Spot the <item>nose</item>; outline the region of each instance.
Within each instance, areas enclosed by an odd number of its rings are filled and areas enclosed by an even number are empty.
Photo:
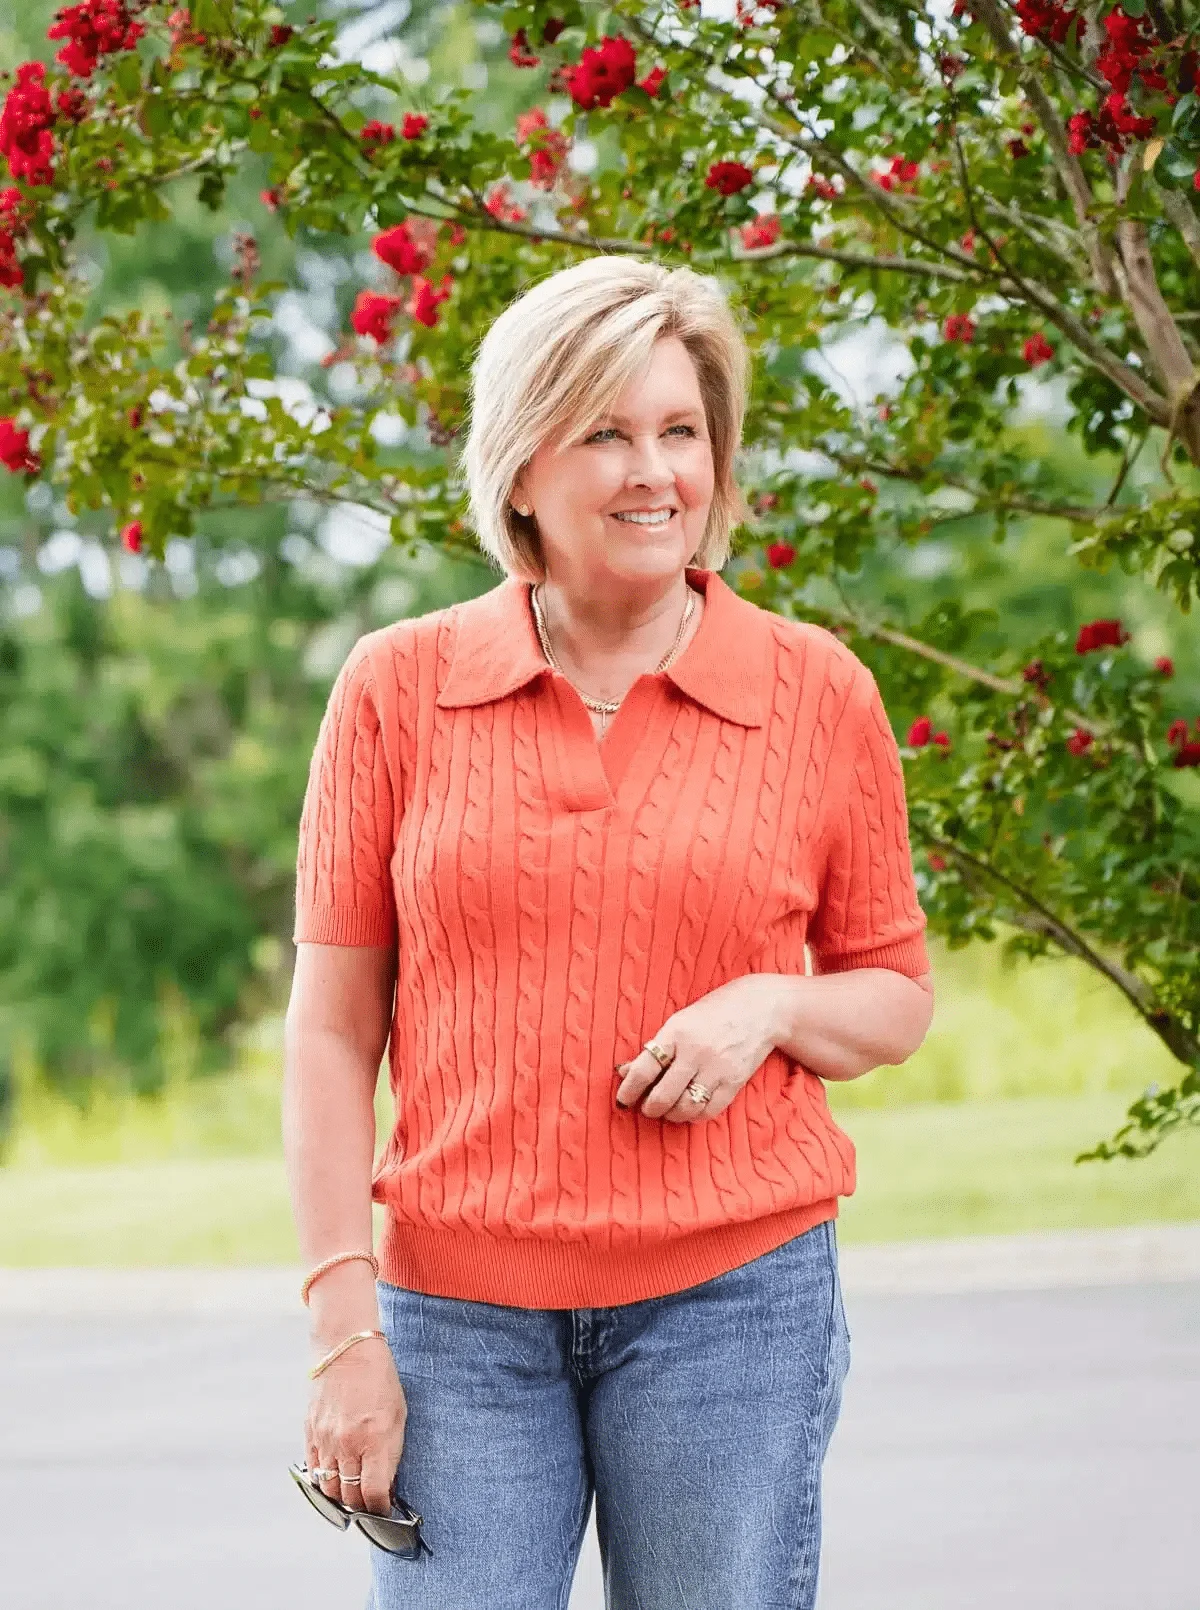
[[[631,485],[660,488],[672,485],[674,478],[674,472],[657,434],[653,432],[647,432],[633,437],[633,462],[628,477]]]

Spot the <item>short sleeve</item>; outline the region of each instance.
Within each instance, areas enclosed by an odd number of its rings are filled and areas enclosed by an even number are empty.
[[[915,978],[930,968],[923,936],[927,921],[917,899],[909,838],[902,766],[898,748],[873,676],[861,666],[835,739],[820,848],[818,902],[807,935],[816,973],[831,973],[867,967],[888,968]]]
[[[352,946],[382,946],[396,943],[397,921],[390,866],[394,844],[394,795],[368,655],[360,642],[343,667],[330,694],[313,753],[299,829],[294,941]]]

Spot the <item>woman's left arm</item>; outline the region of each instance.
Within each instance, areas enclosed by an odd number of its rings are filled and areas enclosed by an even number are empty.
[[[773,1045],[821,1078],[843,1081],[855,1079],[877,1066],[901,1064],[920,1046],[930,1025],[934,1004],[932,973],[928,971],[914,978],[887,968],[870,967],[831,974],[804,977],[781,974],[757,975],[769,982]]]

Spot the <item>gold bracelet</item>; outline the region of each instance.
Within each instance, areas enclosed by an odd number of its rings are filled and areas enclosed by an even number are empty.
[[[333,1362],[357,1342],[376,1337],[387,1340],[382,1330],[374,1329],[357,1332],[348,1337],[335,1347],[308,1372],[310,1379],[314,1379]]]
[[[308,1294],[312,1285],[323,1273],[344,1262],[356,1259],[363,1259],[370,1262],[375,1278],[379,1273],[379,1264],[373,1253],[369,1251],[355,1250],[335,1255],[325,1260],[309,1273],[302,1284],[300,1292],[302,1302],[307,1306],[309,1299]]]

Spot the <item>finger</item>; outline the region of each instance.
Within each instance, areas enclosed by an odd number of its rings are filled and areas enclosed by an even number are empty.
[[[710,1084],[701,1077],[693,1074],[693,1079],[702,1084],[712,1092],[710,1099],[702,1102],[695,1099],[689,1086],[685,1088],[674,1106],[663,1115],[664,1121],[679,1123],[693,1123],[702,1121],[715,1115],[714,1106],[719,1112],[727,1104],[722,1100],[718,1106],[718,1098],[722,1093],[718,1088]]]
[[[364,1507],[361,1495],[361,1461],[357,1456],[343,1455],[338,1458],[339,1481],[342,1501],[349,1509],[360,1509]]]
[[[641,1102],[641,1110],[644,1115],[653,1118],[660,1118],[677,1106],[689,1082],[697,1074],[694,1066],[677,1057]]]
[[[319,1450],[316,1456],[310,1463],[310,1471],[317,1470],[322,1472],[318,1484],[320,1489],[326,1496],[343,1502],[341,1485],[337,1472],[337,1457],[332,1449]]]
[[[391,1491],[397,1468],[396,1461],[382,1449],[366,1451],[363,1456],[361,1494],[363,1508],[377,1514],[386,1516],[391,1514]]]
[[[644,1049],[628,1062],[617,1067],[621,1078],[615,1094],[619,1103],[625,1106],[634,1106],[669,1070],[663,1070],[657,1059]],[[675,1048],[671,1044],[658,1041],[666,1050],[673,1053]],[[674,1067],[674,1060],[670,1066]]]

